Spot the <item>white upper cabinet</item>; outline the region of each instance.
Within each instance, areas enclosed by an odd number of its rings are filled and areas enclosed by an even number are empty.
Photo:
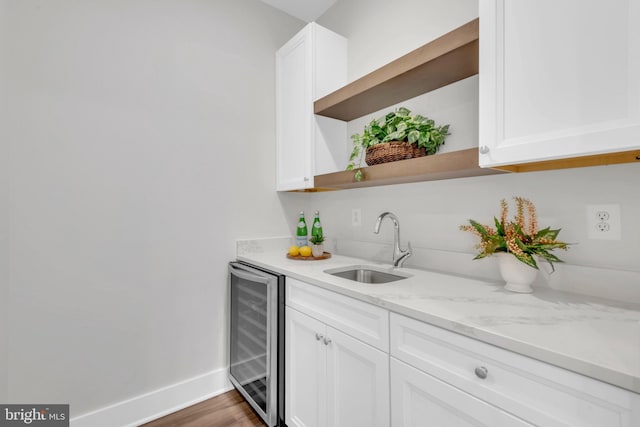
[[[549,0],[527,1],[479,0],[480,28],[480,115],[480,165],[484,167],[507,165],[634,150],[640,148],[640,24],[640,3],[636,0]]]
[[[276,129],[277,161],[277,191],[284,191],[314,188],[314,175],[332,172],[343,169],[347,162],[347,134],[345,122],[325,117],[316,117],[313,112],[313,101],[347,84],[347,40],[343,37],[311,22],[276,52]]]

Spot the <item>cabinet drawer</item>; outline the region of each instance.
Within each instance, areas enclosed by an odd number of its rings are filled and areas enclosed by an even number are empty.
[[[317,287],[291,278],[286,278],[286,305],[296,309],[383,351],[389,353],[389,322],[388,311],[379,307]]]
[[[391,337],[390,352],[392,356],[466,392],[536,425],[543,426],[620,427],[634,425],[637,415],[632,413],[639,395],[568,371],[410,318],[391,313],[390,320]]]
[[[391,358],[390,365],[391,377],[392,427],[423,427],[427,426],[442,427],[533,427],[533,425],[441,381],[398,360]]]

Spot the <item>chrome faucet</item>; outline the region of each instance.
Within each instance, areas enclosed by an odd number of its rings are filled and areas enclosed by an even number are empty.
[[[393,213],[389,212],[384,212],[378,216],[374,229],[374,233],[378,234],[383,219],[387,217],[393,222],[394,226],[394,238],[393,261],[393,267],[401,267],[406,259],[412,255],[412,249],[409,241],[408,244],[408,249],[405,251],[401,250],[399,246],[400,236],[400,228],[398,218]]]

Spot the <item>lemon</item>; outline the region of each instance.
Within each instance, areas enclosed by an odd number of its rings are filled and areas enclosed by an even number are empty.
[[[290,256],[298,256],[300,252],[300,248],[298,246],[294,245],[290,247],[288,252]]]
[[[311,248],[308,246],[304,246],[299,249],[300,255],[306,257],[311,256],[312,252]]]

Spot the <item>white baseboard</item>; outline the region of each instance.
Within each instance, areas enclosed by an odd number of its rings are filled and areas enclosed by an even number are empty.
[[[117,426],[132,427],[148,422],[230,390],[232,386],[228,379],[228,368],[223,368],[135,397],[71,419],[70,427],[113,427]]]

